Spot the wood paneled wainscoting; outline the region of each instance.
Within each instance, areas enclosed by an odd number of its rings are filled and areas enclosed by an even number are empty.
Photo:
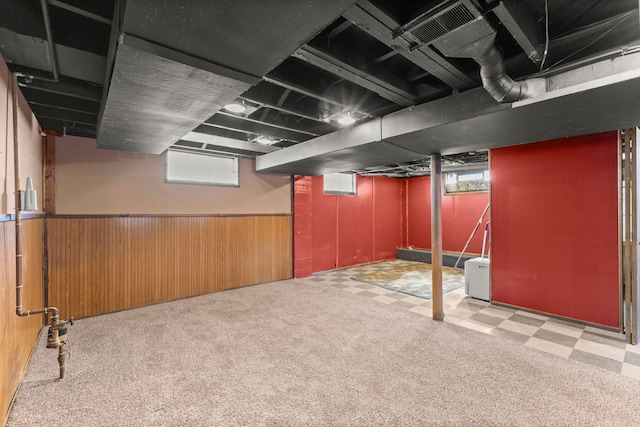
[[[25,372],[31,354],[37,342],[38,335],[44,323],[43,315],[35,315],[27,317],[20,317],[15,314],[16,308],[15,294],[16,290],[16,240],[15,221],[0,216],[0,261],[2,265],[0,269],[0,425],[4,425],[8,414],[9,406]],[[23,306],[28,309],[41,309],[44,305],[43,278],[43,218],[23,219],[22,225],[23,235]],[[56,363],[54,355],[52,353],[52,363]]]
[[[291,214],[277,215],[201,216],[55,216],[47,218],[48,287],[49,303],[58,307],[62,318],[74,317],[79,318],[97,315],[229,289],[292,277],[292,251]]]

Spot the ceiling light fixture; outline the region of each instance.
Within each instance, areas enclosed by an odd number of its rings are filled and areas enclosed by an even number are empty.
[[[281,141],[280,139],[270,137],[266,136],[258,136],[254,141],[260,144],[267,145],[271,145]]]
[[[338,119],[338,123],[342,125],[350,125],[356,122],[355,118],[349,115],[344,115]]]
[[[246,111],[246,107],[242,104],[236,103],[232,103],[224,106],[224,109],[233,113],[242,113]]]

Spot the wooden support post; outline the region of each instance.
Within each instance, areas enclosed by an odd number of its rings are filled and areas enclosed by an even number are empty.
[[[442,184],[441,159],[441,153],[431,154],[431,227],[432,243],[431,247],[432,257],[432,303],[433,319],[439,321],[444,320],[443,301],[442,278],[442,235],[441,212]]]
[[[620,215],[624,223],[620,228],[620,232],[624,232],[621,238],[622,252],[621,262],[622,266],[622,299],[623,303],[622,308],[623,313],[621,315],[623,323],[623,329],[629,342],[631,342],[631,318],[629,315],[631,309],[630,292],[630,285],[632,276],[631,271],[631,267],[632,229],[633,219],[631,215],[632,193],[632,182],[630,174],[631,168],[631,160],[630,129],[626,129],[620,132],[621,155],[622,173],[621,187],[624,194],[621,201],[621,211]]]
[[[620,241],[622,248],[621,276],[622,280],[622,318],[624,322],[623,327],[628,342],[632,344],[638,344],[638,255],[637,250],[638,242],[637,231],[640,227],[640,221],[638,217],[638,195],[637,174],[638,162],[636,145],[637,141],[637,128],[630,128],[621,131],[621,168],[622,172],[621,187],[623,195],[620,205],[621,209],[621,216],[624,222],[620,228],[625,232],[620,234]]]
[[[55,136],[53,135],[49,134],[43,137],[43,173],[44,213],[48,215],[55,214],[55,191],[56,187],[55,178]]]
[[[638,203],[639,197],[638,177],[637,173],[639,164],[637,145],[638,141],[638,128],[628,129],[627,143],[630,147],[629,175],[629,198],[631,201],[631,208],[628,214],[632,219],[632,223],[630,226],[631,237],[629,242],[630,252],[630,257],[631,279],[629,283],[629,297],[630,311],[626,313],[630,320],[630,333],[626,334],[630,337],[630,344],[638,345],[638,310],[640,307],[640,300],[638,297],[638,283],[640,280],[638,276],[638,231],[640,228],[640,218],[638,218]]]

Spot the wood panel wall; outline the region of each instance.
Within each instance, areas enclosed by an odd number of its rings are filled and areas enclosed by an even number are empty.
[[[165,217],[141,216],[57,217],[47,218],[47,233],[49,280],[48,285],[49,303],[58,307],[62,318],[74,317],[81,318],[255,284],[284,279],[292,278],[292,243],[290,215]]]
[[[10,403],[24,375],[31,354],[37,342],[38,335],[43,325],[43,316],[18,317],[15,313],[15,221],[0,222],[0,261],[3,265],[0,269],[0,424],[5,425]],[[28,309],[38,309],[44,306],[43,280],[43,219],[23,220],[23,306]],[[52,352],[52,363],[57,363]]]

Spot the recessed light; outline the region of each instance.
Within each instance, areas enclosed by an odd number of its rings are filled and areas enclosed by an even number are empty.
[[[246,107],[244,105],[236,103],[232,103],[224,106],[224,109],[231,112],[236,113],[242,113],[246,111]]]
[[[350,125],[356,122],[356,121],[353,117],[349,116],[344,116],[338,119],[338,123],[344,125]]]
[[[270,138],[265,136],[261,136],[256,139],[256,142],[265,145],[269,145],[275,142]]]

